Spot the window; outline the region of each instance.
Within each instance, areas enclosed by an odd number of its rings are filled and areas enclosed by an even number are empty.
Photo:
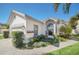
[[[38,25],[34,25],[34,36],[37,36],[38,34]]]

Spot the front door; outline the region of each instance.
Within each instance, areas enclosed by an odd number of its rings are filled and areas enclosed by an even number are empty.
[[[51,35],[52,37],[53,33],[53,32],[49,30],[48,31],[48,35]]]
[[[47,25],[47,30],[49,37],[51,35],[52,37],[53,33],[54,27],[52,23],[51,23]]]

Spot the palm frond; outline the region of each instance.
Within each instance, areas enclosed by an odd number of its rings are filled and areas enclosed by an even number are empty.
[[[59,4],[61,3],[54,3],[54,9],[56,13],[58,10]]]
[[[63,9],[64,13],[69,13],[70,8],[71,4],[72,3],[67,3],[63,4]]]

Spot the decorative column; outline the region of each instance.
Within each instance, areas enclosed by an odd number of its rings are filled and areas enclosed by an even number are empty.
[[[54,30],[53,31],[55,36],[56,34],[56,24],[54,24]]]
[[[10,25],[9,28],[9,37],[12,38],[12,30]]]

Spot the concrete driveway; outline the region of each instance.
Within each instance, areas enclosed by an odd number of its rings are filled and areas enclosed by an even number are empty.
[[[25,50],[16,49],[12,44],[11,39],[2,39],[4,40],[0,40],[0,55],[40,55],[46,53],[50,51],[52,51],[63,48],[64,47],[71,45],[78,42],[79,41],[69,40],[66,42],[62,42],[60,43],[60,47],[57,47],[53,45],[50,45],[46,47],[37,48],[31,49],[23,49]]]

